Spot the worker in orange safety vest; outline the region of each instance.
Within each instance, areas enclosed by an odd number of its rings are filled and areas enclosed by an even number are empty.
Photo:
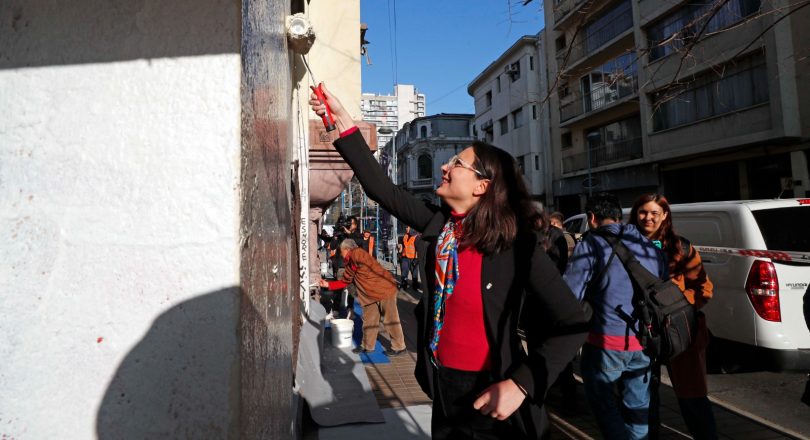
[[[401,288],[408,288],[408,275],[410,272],[411,278],[411,286],[416,289],[419,285],[418,264],[417,265],[418,257],[415,242],[418,236],[412,232],[411,227],[406,225],[404,234],[397,246],[400,257],[401,279]]]

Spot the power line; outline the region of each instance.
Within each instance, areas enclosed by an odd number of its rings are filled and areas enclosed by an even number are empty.
[[[433,104],[453,94],[463,87],[467,85],[467,84],[466,80],[465,82],[456,87],[450,91],[444,94],[437,98],[432,100],[428,103]]]

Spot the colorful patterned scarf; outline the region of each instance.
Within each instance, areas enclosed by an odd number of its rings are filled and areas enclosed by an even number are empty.
[[[433,309],[434,330],[430,344],[434,364],[438,365],[438,346],[441,334],[445,313],[445,304],[452,294],[459,276],[457,244],[461,229],[461,222],[451,217],[444,226],[438,238],[436,263],[435,268],[436,282]]]

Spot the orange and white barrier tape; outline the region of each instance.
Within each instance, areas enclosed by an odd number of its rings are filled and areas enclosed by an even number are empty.
[[[742,249],[722,247],[704,246],[693,246],[702,254],[726,254],[740,256],[769,258],[775,261],[801,263],[810,264],[810,253],[806,252],[777,251],[773,250],[762,250]]]

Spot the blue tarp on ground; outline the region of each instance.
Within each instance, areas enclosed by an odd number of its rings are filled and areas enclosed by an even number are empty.
[[[369,353],[361,353],[360,358],[363,363],[380,364],[390,363],[388,356],[384,354],[384,350],[380,342],[377,341],[373,352]],[[354,310],[353,318],[354,324],[353,334],[352,336],[355,347],[361,346],[362,340],[362,328],[363,324],[362,317],[362,307],[355,301],[353,310]]]

